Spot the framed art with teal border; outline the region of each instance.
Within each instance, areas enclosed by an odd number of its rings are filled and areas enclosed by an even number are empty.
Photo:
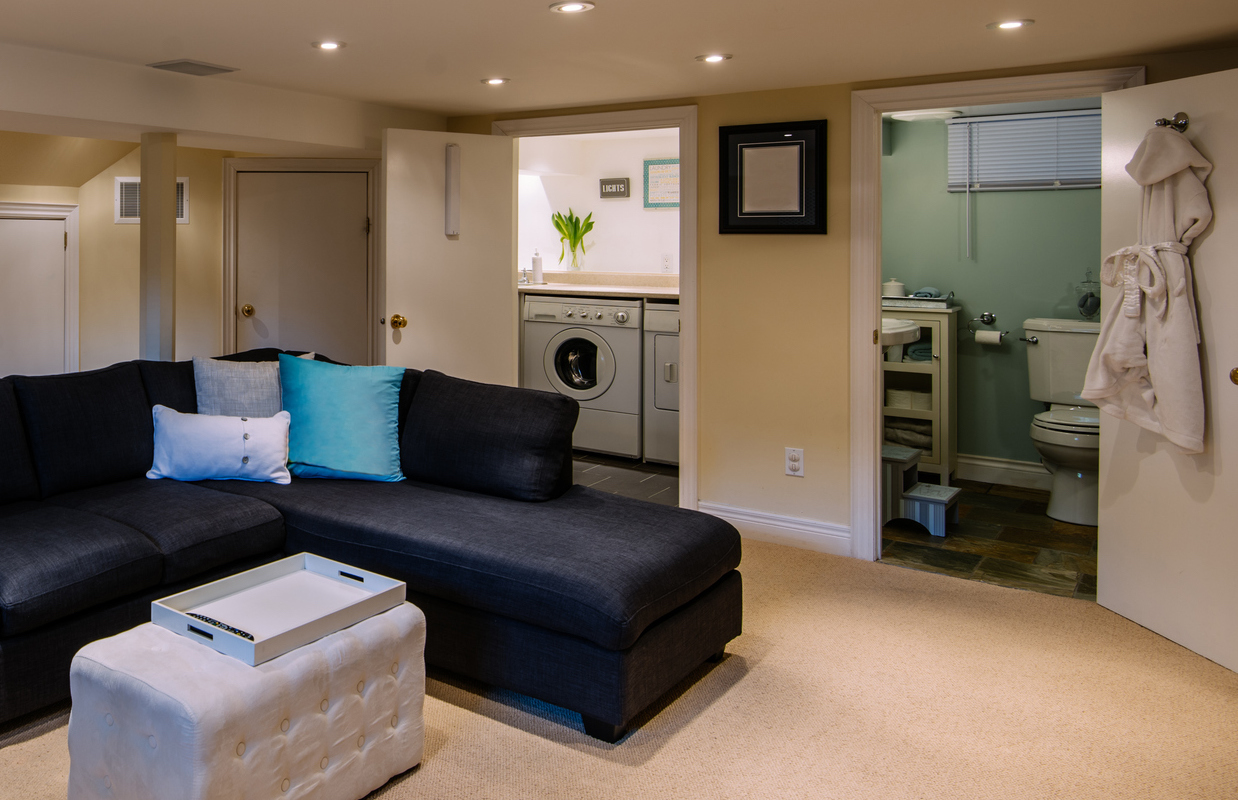
[[[679,208],[679,159],[645,159],[643,163],[644,183],[644,208]]]

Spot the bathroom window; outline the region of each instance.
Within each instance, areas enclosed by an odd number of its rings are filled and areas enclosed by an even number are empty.
[[[1101,181],[1101,131],[1099,110],[1073,111],[981,117],[961,117],[948,120],[948,192],[971,191],[1006,191],[1087,188],[1099,188]]]

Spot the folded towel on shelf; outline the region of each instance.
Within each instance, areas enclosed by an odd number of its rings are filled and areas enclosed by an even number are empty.
[[[911,431],[931,436],[933,423],[929,420],[921,420],[890,415],[885,417],[885,426],[887,430],[893,429]]]
[[[885,444],[899,445],[917,448],[928,452],[932,452],[932,437],[919,432],[886,427],[884,434]]]
[[[931,361],[933,353],[933,343],[930,341],[919,341],[910,344],[905,347],[905,356],[904,360],[917,361]]]
[[[942,296],[940,291],[933,287],[924,287],[913,292],[911,296],[917,298],[939,298]]]

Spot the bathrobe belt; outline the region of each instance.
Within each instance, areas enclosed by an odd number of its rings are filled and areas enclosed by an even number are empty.
[[[1120,249],[1109,256],[1102,266],[1101,279],[1107,286],[1123,288],[1122,310],[1125,317],[1139,318],[1143,299],[1146,295],[1150,311],[1161,321],[1165,318],[1168,302],[1167,278],[1160,254],[1167,251],[1185,256],[1188,251],[1186,246],[1178,242],[1166,242],[1156,244],[1131,246]]]

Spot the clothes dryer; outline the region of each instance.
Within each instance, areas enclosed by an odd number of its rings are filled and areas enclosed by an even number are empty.
[[[582,410],[573,436],[573,448],[635,458],[641,457],[641,302],[637,300],[526,295],[524,306],[521,387],[557,392],[577,400]]]

